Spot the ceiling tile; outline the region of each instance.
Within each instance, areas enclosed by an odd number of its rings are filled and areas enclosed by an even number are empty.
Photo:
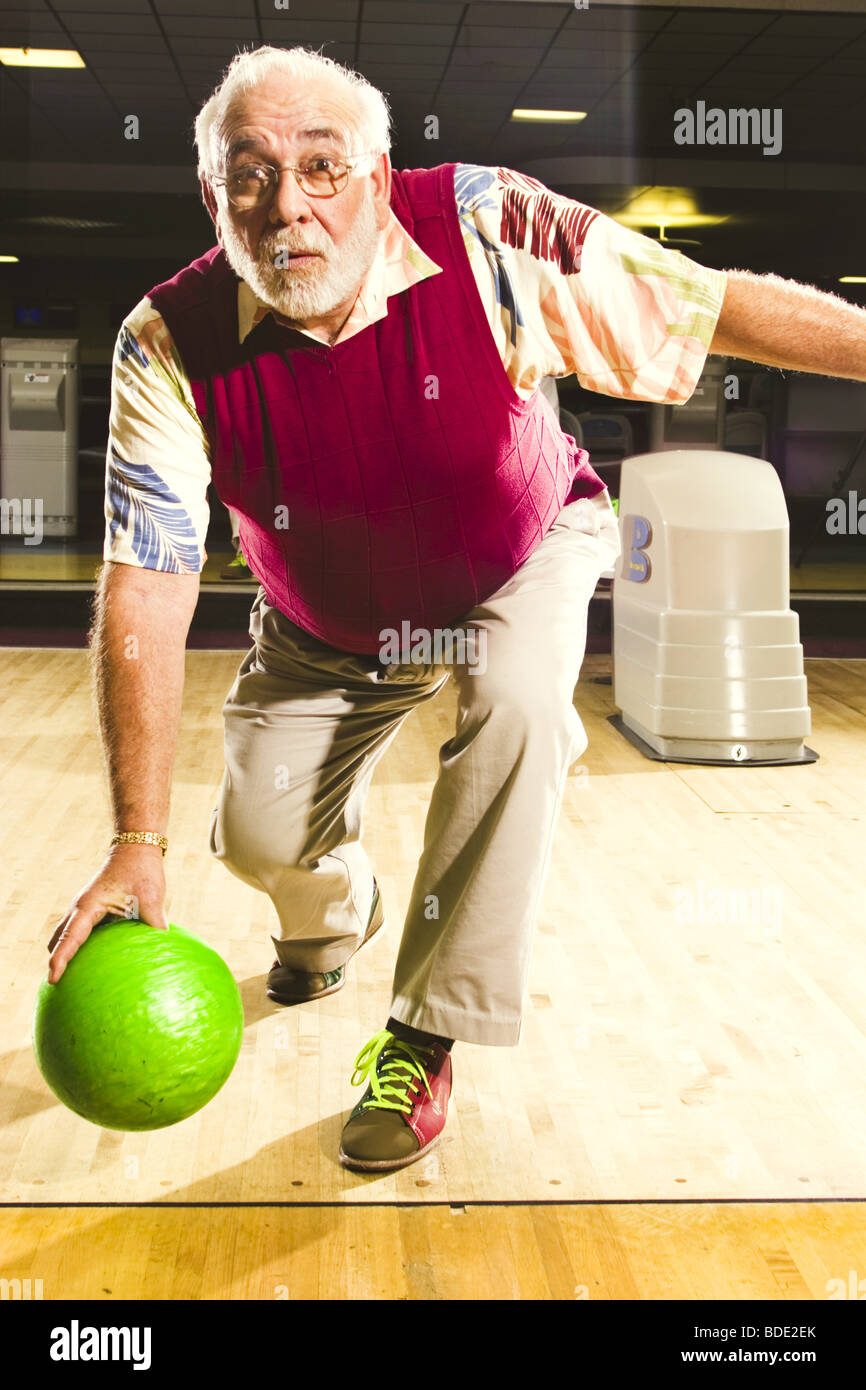
[[[390,45],[365,43],[360,48],[360,62],[385,62],[398,67],[404,57],[411,57],[413,60],[423,56],[425,60],[446,63],[451,52],[450,46],[423,45],[409,50]]]
[[[420,23],[416,24],[399,24],[371,22],[364,20],[361,25],[360,36],[362,45],[370,44],[450,46],[455,37],[456,27],[451,24]]]
[[[251,38],[255,33],[256,11],[252,0],[206,0],[203,12],[202,5],[195,0],[154,0],[154,8],[161,17],[185,15],[198,19],[200,25],[206,28],[212,16],[230,16],[243,21],[250,21]]]
[[[255,46],[256,38],[244,25],[235,21],[229,16],[215,18],[208,21],[206,32],[208,38],[220,37],[235,42],[239,46]],[[202,35],[202,22],[193,15],[166,17],[162,23],[162,28],[168,37],[183,36],[197,37]]]
[[[466,7],[462,0],[436,0],[434,7],[424,0],[414,6],[406,0],[365,0],[363,11],[365,20],[376,22],[399,23],[413,20],[416,10],[420,21],[428,19],[433,12],[438,22],[456,25],[461,20]],[[309,3],[316,4],[321,0],[309,0]]]
[[[148,13],[137,13],[132,15],[112,14],[78,13],[67,17],[66,21],[72,38],[85,42],[90,33],[97,35],[119,33],[133,41],[139,35],[159,35],[160,29],[152,14]]]
[[[356,23],[347,21],[319,20],[292,18],[277,21],[272,18],[262,21],[262,35],[268,42],[275,43],[280,47],[305,46],[320,47],[324,44],[335,41],[354,44],[356,33]]]
[[[727,10],[723,8],[699,9],[692,7],[672,12],[667,28],[672,32],[691,32],[709,36],[717,34],[733,33],[739,36],[747,36],[766,29],[773,16],[765,10]]]
[[[543,28],[552,32],[561,26],[564,18],[569,17],[571,11],[562,4],[494,3],[469,3],[465,22],[468,24],[486,26],[504,24]]]
[[[151,15],[152,11],[148,0],[57,0],[51,7],[67,22],[77,17],[78,13],[108,13],[125,15],[144,14]]]
[[[458,40],[460,46],[546,48],[551,44],[552,31],[534,26],[514,26],[510,24],[486,25],[466,24],[461,27]]]
[[[830,13],[823,11],[819,13],[791,14],[781,14],[776,17],[771,32],[787,35],[815,35],[821,37],[831,34],[841,39],[862,35],[866,26],[866,15]]]
[[[170,51],[163,37],[159,35],[144,35],[136,37],[134,48],[125,42],[122,35],[111,35],[104,37],[89,37],[86,46],[86,60],[89,65],[118,58],[157,55],[168,56]]]

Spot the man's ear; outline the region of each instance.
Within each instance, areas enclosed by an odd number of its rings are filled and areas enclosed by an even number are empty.
[[[374,161],[370,174],[373,186],[378,226],[381,231],[387,224],[389,219],[392,178],[391,177],[391,163],[387,153],[383,153]]]
[[[218,241],[222,244],[222,239],[218,217],[218,206],[213,188],[209,183],[204,176],[200,176],[200,183],[203,202],[214,226]]]

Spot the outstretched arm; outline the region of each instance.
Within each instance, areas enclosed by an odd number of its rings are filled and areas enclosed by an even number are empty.
[[[770,274],[761,275],[735,270],[726,272],[727,283],[723,305],[710,346],[710,352],[797,371],[866,382],[866,311],[832,294]]]

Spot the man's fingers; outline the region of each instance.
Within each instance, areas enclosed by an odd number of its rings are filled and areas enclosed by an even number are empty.
[[[168,930],[168,921],[163,909],[160,909],[159,920],[156,913],[151,917],[145,914],[142,915],[141,920],[155,929],[160,930]]]
[[[72,913],[65,927],[60,932],[49,962],[48,978],[50,983],[56,983],[61,976],[66,965],[89,935],[93,926],[105,913],[99,910],[86,912],[79,909]]]
[[[64,916],[52,935],[48,943],[48,949],[51,953],[60,940],[71,915],[67,912]]]

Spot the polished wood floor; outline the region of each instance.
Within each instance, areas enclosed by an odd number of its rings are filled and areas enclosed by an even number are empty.
[[[591,744],[570,775],[536,934],[523,1035],[516,1049],[454,1045],[455,1087],[443,1142],[427,1159],[389,1176],[350,1174],[336,1159],[340,1129],[360,1092],[349,1084],[356,1052],[387,1019],[391,974],[441,745],[453,732],[453,688],[413,714],[377,769],[368,800],[364,836],[383,894],[389,927],[352,963],[344,991],[320,1003],[283,1011],[263,995],[276,919],[271,905],[209,856],[206,831],[222,771],[221,705],[242,653],[188,651],[183,722],[175,770],[167,865],[170,919],[209,938],[232,966],[246,1005],[246,1038],[233,1076],[205,1110],[173,1129],[131,1136],[92,1127],[64,1109],[43,1084],[29,1046],[30,1016],[53,925],[100,863],[111,832],[84,650],[0,650],[0,737],[5,755],[0,784],[0,1202],[0,1278],[41,1279],[45,1298],[818,1299],[866,1274],[866,979],[863,938],[866,825],[866,662],[807,660],[816,764],[772,769],[708,768],[648,761],[611,727],[610,656],[587,656],[575,698]]]
[[[706,1205],[401,1206],[391,1202],[385,1206],[144,1208],[7,1210],[0,1212],[3,1273],[30,1280],[31,1297],[40,1278],[42,1298],[84,1300],[516,1300],[609,1301],[814,1300],[865,1296],[863,1206],[820,1203],[734,1206]]]

